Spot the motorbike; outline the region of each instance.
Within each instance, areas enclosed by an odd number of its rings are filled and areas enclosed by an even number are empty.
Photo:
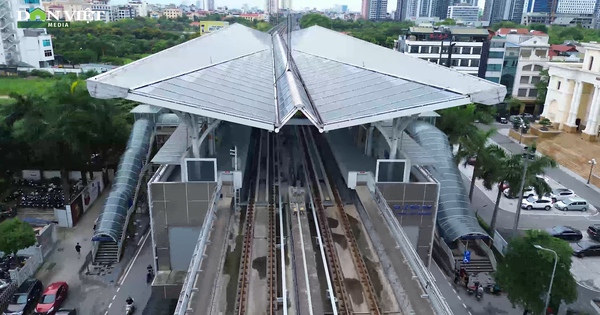
[[[484,289],[485,292],[491,294],[500,295],[501,293],[501,289],[499,285],[495,284],[488,284]]]
[[[149,271],[148,272],[146,278],[147,285],[148,283],[149,285],[152,281],[154,277],[154,276],[153,272]]]
[[[480,286],[477,290],[475,294],[478,301],[482,299],[484,291],[482,287]]]
[[[125,310],[125,314],[127,315],[131,315],[133,314],[135,310],[135,306],[132,304],[127,304]]]

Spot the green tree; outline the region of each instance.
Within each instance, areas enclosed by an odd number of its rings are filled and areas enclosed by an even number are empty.
[[[520,154],[510,154],[497,145],[487,147],[486,152],[482,157],[479,176],[483,181],[483,185],[488,190],[492,190],[494,186],[498,188],[490,226],[490,232],[494,237],[499,206],[502,195],[502,188],[504,184],[508,185],[513,193],[517,192],[521,185],[523,179],[524,161]],[[533,160],[528,162],[525,174],[525,183],[524,187],[532,187],[539,196],[553,191],[545,180],[541,180],[538,176],[543,175],[546,168],[553,168],[557,165],[555,161],[544,155],[542,156],[535,156]]]
[[[562,302],[571,303],[577,300],[577,285],[570,271],[572,260],[572,250],[567,242],[553,237],[544,231],[536,230],[528,230],[524,237],[516,237],[511,240],[503,260],[498,265],[498,269],[495,274],[496,281],[508,294],[508,299],[515,305],[519,305],[535,314],[544,314],[545,297],[548,291],[555,259],[553,253],[535,248],[534,244],[556,251],[558,258],[557,266],[551,293],[551,305],[558,305]]]
[[[474,158],[473,172],[469,190],[469,198],[471,201],[474,190],[476,180],[480,179],[482,166],[489,160],[488,156],[490,155],[488,143],[491,137],[497,130],[492,128],[486,131],[477,129],[459,138],[460,149],[455,156],[457,163],[462,163],[467,164],[470,159]]]
[[[534,85],[536,86],[537,92],[536,102],[539,104],[544,104],[545,102],[548,86],[550,78],[547,69],[540,71],[540,81]]]
[[[493,107],[489,106],[478,106],[474,104],[464,106],[454,107],[438,111],[440,116],[437,120],[436,124],[438,128],[446,134],[451,145],[460,145],[460,138],[471,133],[475,132],[478,128],[473,124],[477,121],[486,124],[490,124],[493,120]]]
[[[0,240],[0,251],[14,256],[19,250],[27,248],[36,244],[37,240],[36,239],[35,232],[31,226],[17,218],[13,218],[0,223]]]

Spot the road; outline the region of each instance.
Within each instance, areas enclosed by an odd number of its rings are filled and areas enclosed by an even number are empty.
[[[136,313],[141,313],[148,302],[151,295],[151,285],[146,283],[147,266],[152,263],[153,256],[152,253],[152,242],[148,234],[141,240],[142,244],[141,249],[134,257],[130,266],[125,272],[119,284],[115,289],[107,310],[102,314],[107,315],[120,315],[124,314],[125,306],[125,301],[129,295],[134,299],[137,308]]]

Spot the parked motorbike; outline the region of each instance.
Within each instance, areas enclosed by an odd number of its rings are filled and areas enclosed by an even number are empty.
[[[484,289],[485,292],[491,294],[500,295],[501,293],[501,289],[499,285],[495,284],[488,284]]]

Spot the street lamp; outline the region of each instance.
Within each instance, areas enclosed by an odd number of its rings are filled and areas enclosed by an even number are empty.
[[[553,253],[554,255],[554,264],[549,286],[546,299],[544,311],[546,312],[548,308],[550,300],[551,292],[557,264],[558,260],[558,256],[556,252],[554,250],[543,247],[539,245],[534,245],[535,248],[539,250],[548,251]]]
[[[588,186],[590,183],[591,178],[593,169],[594,167],[597,163],[595,159],[590,159],[592,160],[588,161],[588,164],[590,164],[590,170],[589,175],[587,181]]]
[[[515,236],[518,228],[521,211],[523,196],[527,174],[527,171],[529,162],[535,160],[535,154],[536,150],[535,147],[524,147],[524,152],[522,153],[522,157],[524,161],[523,166],[523,171],[520,188],[514,224],[513,226],[512,235]]]

